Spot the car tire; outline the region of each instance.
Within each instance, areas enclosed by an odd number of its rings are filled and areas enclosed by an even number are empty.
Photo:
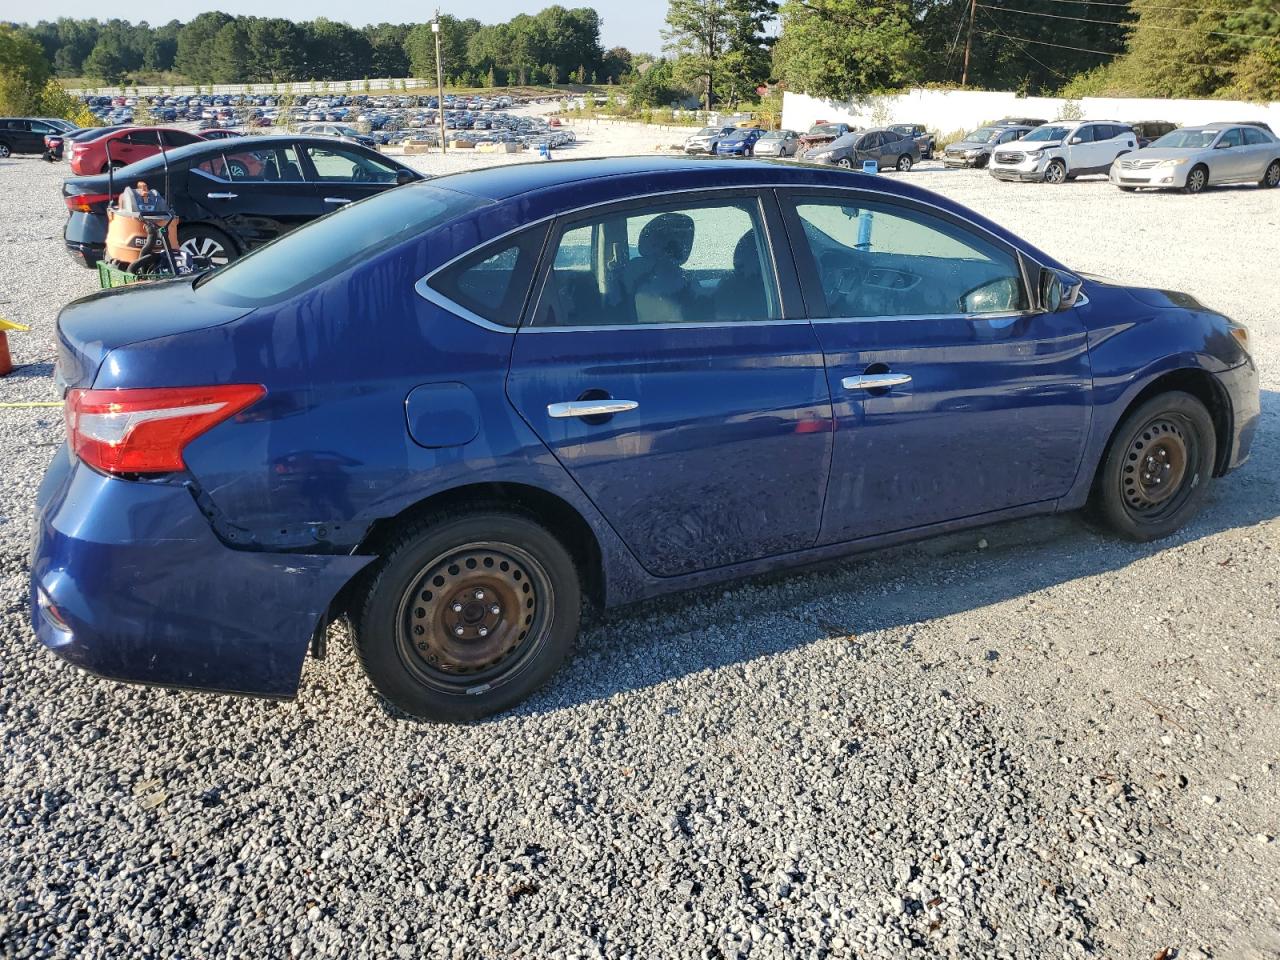
[[[178,233],[180,247],[193,257],[205,259],[215,268],[227,265],[237,259],[238,253],[230,238],[219,229],[199,224],[187,225],[179,224]]]
[[[898,171],[903,173],[910,172],[914,163],[912,156],[903,154],[897,160],[895,166]]]
[[[472,720],[510,708],[545,684],[569,655],[579,630],[582,603],[579,571],[566,547],[531,516],[496,505],[459,514],[455,511],[427,516],[405,531],[384,550],[353,618],[357,655],[369,679],[381,695],[407,713],[432,721],[457,722]]]
[[[11,149],[7,143],[0,142],[0,159],[8,159],[11,155]]]
[[[1183,189],[1185,193],[1193,195],[1201,193],[1208,185],[1208,181],[1209,177],[1207,168],[1203,165],[1197,165],[1188,173],[1186,182]]]
[[[848,158],[842,158],[838,160],[836,165],[844,169],[852,169],[853,165],[851,160]]]
[[[1280,185],[1280,158],[1272,162],[1267,168],[1260,182],[1260,186],[1267,188],[1274,188]]]
[[[978,157],[974,162],[973,165],[975,169],[985,169],[988,165],[990,157],[986,155]]]
[[[1128,413],[1116,430],[1098,472],[1092,505],[1094,514],[1113,531],[1129,539],[1144,542],[1169,536],[1188,522],[1200,508],[1211,484],[1216,453],[1216,434],[1212,418],[1202,402],[1186,392],[1172,391],[1154,396]]]
[[[1059,159],[1055,159],[1050,162],[1046,168],[1044,176],[1044,182],[1055,185],[1059,185],[1065,182],[1068,178],[1068,172],[1065,163]]]

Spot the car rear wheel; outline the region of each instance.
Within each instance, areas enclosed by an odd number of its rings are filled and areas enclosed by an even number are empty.
[[[1197,194],[1203,191],[1208,184],[1208,170],[1202,165],[1197,165],[1188,174],[1184,189],[1187,194]]]
[[[908,172],[912,169],[913,163],[913,158],[909,155],[901,155],[898,159],[896,165],[896,169],[901,172]]]
[[[1186,392],[1172,391],[1154,396],[1129,413],[1116,431],[1099,472],[1093,504],[1095,511],[1112,530],[1132,540],[1147,541],[1168,536],[1183,526],[1197,512],[1211,483],[1216,447],[1216,436],[1212,417],[1200,401]]]
[[[1268,166],[1260,183],[1263,187],[1274,188],[1280,185],[1280,160],[1275,160]]]
[[[215,268],[224,266],[236,259],[237,254],[231,241],[220,231],[214,228],[198,225],[184,226],[179,224],[178,233],[181,249],[194,258],[202,258]]]
[[[11,153],[9,145],[5,143],[0,143],[0,159],[6,159],[10,157]]]
[[[842,158],[837,161],[837,165],[842,168],[847,169],[851,169],[853,164],[849,158]]]
[[[555,536],[527,515],[494,506],[463,515],[441,514],[421,520],[391,544],[373,573],[354,620],[358,656],[373,685],[386,698],[407,713],[429,720],[456,722],[479,718],[514,706],[546,683],[568,656],[578,632],[581,610],[580,576],[571,555]]]
[[[1057,185],[1064,183],[1067,179],[1067,169],[1065,165],[1061,160],[1055,159],[1050,162],[1045,171],[1044,179],[1046,183]]]

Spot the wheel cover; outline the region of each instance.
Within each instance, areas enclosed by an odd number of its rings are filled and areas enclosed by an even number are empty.
[[[1134,435],[1125,454],[1120,480],[1122,497],[1129,513],[1139,520],[1157,520],[1178,509],[1195,485],[1187,481],[1196,475],[1192,465],[1198,462],[1198,438],[1189,423],[1180,417],[1162,415],[1149,422]]]
[[[1275,186],[1280,185],[1280,163],[1274,163],[1268,167],[1266,175],[1266,180],[1269,186]]]
[[[899,159],[898,164],[898,169],[905,172],[910,170],[912,166],[912,160],[908,157],[904,156]]]
[[[852,167],[852,163],[848,158],[843,158],[837,162],[839,166],[847,169]]]
[[[181,248],[193,257],[205,258],[215,267],[225,266],[229,261],[229,257],[225,248],[220,242],[210,236],[198,236],[189,238],[180,244]]]
[[[428,563],[403,595],[397,617],[397,643],[403,663],[418,680],[435,688],[456,691],[501,681],[512,674],[538,650],[549,632],[553,597],[552,585],[542,565],[528,553],[510,544],[483,542],[466,544],[450,550]]]
[[[1199,192],[1205,186],[1206,178],[1204,171],[1198,169],[1191,172],[1188,184],[1193,192]]]

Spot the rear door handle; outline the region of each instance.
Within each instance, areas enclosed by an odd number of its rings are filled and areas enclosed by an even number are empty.
[[[609,399],[611,400],[592,400],[552,403],[547,406],[548,415],[554,418],[568,418],[609,415],[626,412],[637,409],[639,405],[637,401]]]
[[[238,194],[230,192],[216,192],[212,193],[208,193],[207,197],[211,199],[234,199],[238,197]]]
[[[842,378],[842,387],[847,390],[866,390],[887,389],[908,384],[913,380],[909,374],[884,372],[886,373],[867,374]]]
[[[324,203],[341,205],[351,203],[351,199],[331,197],[324,198]]]

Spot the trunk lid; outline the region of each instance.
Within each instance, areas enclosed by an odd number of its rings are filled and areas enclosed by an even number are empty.
[[[57,321],[58,352],[54,379],[63,393],[70,388],[91,386],[103,361],[112,350],[129,344],[201,330],[232,322],[252,312],[256,307],[219,304],[193,290],[194,277],[187,276],[172,280],[136,284],[102,291],[73,302],[62,310]]]

